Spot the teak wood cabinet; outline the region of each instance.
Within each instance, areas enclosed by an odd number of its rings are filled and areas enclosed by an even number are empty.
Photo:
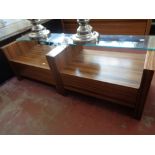
[[[147,51],[137,52],[133,50],[125,49],[127,50],[116,48],[90,47],[65,45],[55,46],[41,45],[34,41],[29,42],[27,41],[20,42],[14,42],[2,48],[8,59],[10,64],[19,80],[22,77],[27,77],[50,84],[55,85],[58,92],[65,95],[66,90],[76,91],[77,92],[106,100],[132,108],[134,113],[135,118],[139,119],[141,118],[145,102],[151,82],[154,73],[155,67],[155,52]]]
[[[54,48],[53,46],[41,45],[34,41],[30,42],[26,41],[20,42],[15,42],[17,41],[14,42],[7,45],[2,48],[5,54],[9,61],[9,63],[18,79],[21,79],[22,77],[26,77],[43,82],[47,83],[48,84],[55,84],[55,82],[54,80],[47,61],[46,58],[46,54]]]

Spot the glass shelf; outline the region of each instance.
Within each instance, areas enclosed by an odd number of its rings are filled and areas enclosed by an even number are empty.
[[[109,48],[124,48],[141,50],[145,50],[154,51],[155,49],[155,36],[147,35],[100,35],[99,38],[99,40],[96,44],[92,43],[82,45],[84,46],[95,46]],[[73,43],[72,37],[73,35],[73,34],[55,33],[52,33],[47,40],[40,40],[41,45],[42,44],[49,45],[80,45],[78,44]],[[17,39],[17,41],[31,41],[33,40],[29,38],[28,35],[25,35]]]

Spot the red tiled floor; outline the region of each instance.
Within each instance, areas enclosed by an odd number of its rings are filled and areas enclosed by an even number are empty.
[[[66,96],[62,96],[57,93],[54,87],[33,81],[27,80],[18,81],[15,77],[0,87],[0,134],[155,134],[155,76],[154,76],[147,100],[143,116],[141,121],[137,121],[130,116],[130,111],[122,107],[113,105],[107,102],[99,100],[89,97],[75,93],[70,93]]]

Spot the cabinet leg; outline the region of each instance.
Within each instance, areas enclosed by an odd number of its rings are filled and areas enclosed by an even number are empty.
[[[56,88],[58,93],[62,95],[66,95],[66,92],[64,88],[62,83],[60,81],[57,83],[56,81]],[[58,85],[58,83],[59,83],[59,84]]]
[[[46,56],[50,69],[52,74],[50,75],[54,77],[56,85],[57,92],[61,94],[62,95],[66,95],[66,92],[64,88],[63,81],[62,81],[60,73],[57,65],[54,58],[50,57],[51,56]]]
[[[19,81],[23,80],[23,77],[21,76],[17,76],[16,74],[16,76]]]
[[[140,120],[141,120],[142,116],[142,111],[138,111],[138,109],[135,109],[133,116],[135,119]]]
[[[144,70],[143,73],[140,87],[139,89],[137,98],[136,103],[134,114],[134,117],[139,120],[141,119],[144,108],[145,102],[146,101],[149,90],[151,83],[153,77],[154,71],[148,70]]]

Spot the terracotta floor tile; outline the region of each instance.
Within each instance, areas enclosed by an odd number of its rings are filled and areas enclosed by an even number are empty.
[[[109,103],[105,101],[99,100],[72,92],[69,92],[68,96],[63,96],[57,93],[54,87],[33,81],[25,79],[19,81],[15,78],[13,78],[4,84],[0,88],[0,134],[155,134],[155,76],[154,76],[149,93],[143,115],[142,119],[138,121],[134,119],[130,116],[130,110],[120,106],[116,106]]]

